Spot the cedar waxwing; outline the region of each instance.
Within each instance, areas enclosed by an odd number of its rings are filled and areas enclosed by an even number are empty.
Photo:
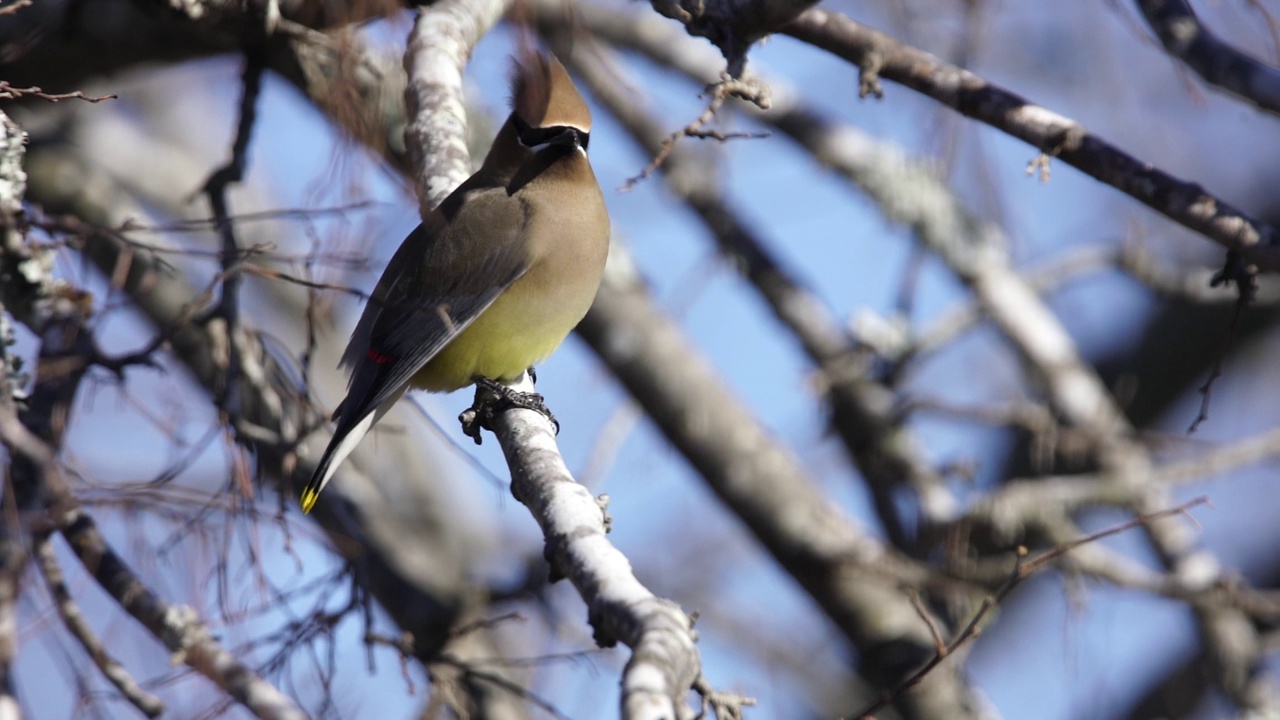
[[[597,292],[607,255],[610,230],[602,193],[587,158],[591,112],[558,59],[531,51],[513,68],[511,113],[498,134],[481,168],[434,209],[400,246],[388,264],[360,318],[340,363],[351,370],[348,394],[334,414],[336,430],[300,500],[308,513],[338,467],[370,429],[410,387],[449,392],[484,379],[509,382],[551,354],[585,315]]]

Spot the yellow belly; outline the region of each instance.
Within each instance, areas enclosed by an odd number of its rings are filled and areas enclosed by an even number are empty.
[[[470,385],[481,377],[502,381],[514,380],[525,370],[550,356],[584,315],[594,297],[594,287],[590,297],[582,298],[583,293],[558,292],[559,288],[540,287],[532,272],[514,283],[478,318],[425,365],[410,381],[410,386],[436,392],[452,391]]]

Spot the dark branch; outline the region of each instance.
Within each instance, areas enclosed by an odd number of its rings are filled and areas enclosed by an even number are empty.
[[[874,65],[877,76],[889,79],[930,97],[962,113],[1027,142],[1047,156],[1056,157],[1100,181],[1118,189],[1169,218],[1205,236],[1268,271],[1280,271],[1280,236],[1275,227],[1238,209],[1194,183],[1187,182],[1138,159],[1092,133],[1077,122],[1035,104],[976,75],[834,12],[814,8],[806,12],[782,31],[841,57],[865,71]]]
[[[1271,66],[1235,48],[1208,31],[1202,24],[1189,3],[1184,0],[1136,0],[1137,5],[1153,31],[1170,54],[1177,58],[1207,82],[1226,90],[1268,112],[1280,114],[1280,69]]]

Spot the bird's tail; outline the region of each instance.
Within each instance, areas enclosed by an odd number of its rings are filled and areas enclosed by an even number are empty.
[[[362,416],[348,417],[339,409],[337,427],[311,478],[301,493],[300,501],[304,514],[309,513],[315,505],[321,492],[332,478],[341,464],[351,453],[377,421],[381,419],[400,398],[404,392],[396,392],[379,407],[367,410]]]

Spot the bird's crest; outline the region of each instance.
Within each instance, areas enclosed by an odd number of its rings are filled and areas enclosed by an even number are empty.
[[[532,128],[568,127],[589,133],[591,125],[591,115],[588,106],[576,88],[562,64],[554,56],[530,49],[525,49],[513,60],[511,84],[512,88],[512,109],[517,116]]]

